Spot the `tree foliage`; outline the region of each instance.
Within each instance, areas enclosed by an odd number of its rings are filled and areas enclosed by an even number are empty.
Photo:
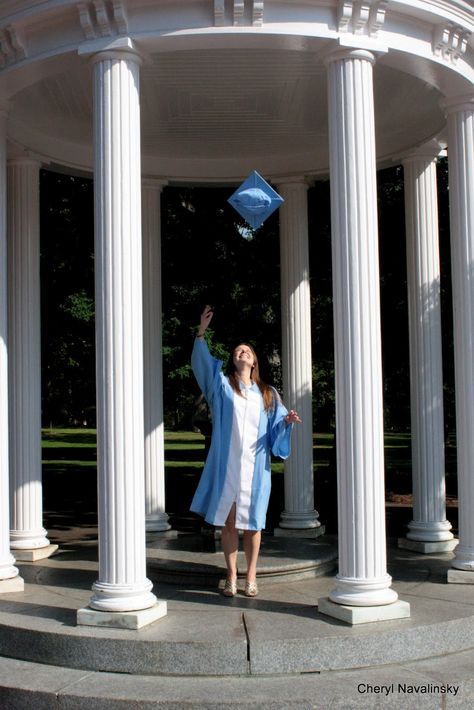
[[[44,424],[81,424],[86,421],[93,426],[95,419],[95,355],[94,314],[94,255],[93,232],[93,188],[91,180],[45,171],[41,171],[41,203],[40,221],[42,340],[42,399]]]
[[[164,394],[168,425],[178,426],[189,421],[193,402],[198,393],[189,363],[194,334],[204,304],[214,305],[215,313],[209,333],[213,355],[226,361],[234,346],[243,340],[252,343],[257,351],[263,376],[279,385],[281,380],[278,356],[280,348],[279,255],[278,227],[276,217],[270,218],[265,225],[254,233],[246,231],[244,224],[227,201],[232,191],[224,189],[185,188],[181,189],[168,188],[163,191],[163,206],[162,247]]]
[[[282,390],[281,359],[280,253],[277,210],[257,231],[249,230],[227,201],[234,189],[216,188],[166,187],[162,194],[162,267],[164,403],[166,426],[190,428],[194,403],[199,392],[190,367],[190,353],[201,310],[206,303],[215,306],[215,315],[208,334],[214,356],[226,361],[235,345],[245,340],[256,347],[263,378]],[[95,423],[93,187],[91,180],[43,171],[41,177],[41,222],[43,405],[44,424]],[[403,169],[396,166],[378,173],[382,330],[385,416],[386,428],[409,429],[409,364]],[[334,427],[334,358],[329,181],[317,181],[308,191],[309,249],[311,297],[314,427],[321,431]],[[453,400],[449,262],[449,238],[446,161],[439,165],[442,294],[448,414],[450,424]]]

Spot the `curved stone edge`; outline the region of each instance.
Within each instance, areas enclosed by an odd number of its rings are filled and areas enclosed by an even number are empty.
[[[98,708],[110,710],[122,710],[126,708],[183,708],[248,710],[251,706],[260,710],[304,710],[318,706],[346,709],[352,698],[355,706],[370,710],[386,706],[379,694],[358,694],[358,684],[371,685],[393,684],[393,697],[386,700],[390,707],[403,707],[415,710],[421,707],[441,707],[442,701],[440,695],[422,700],[418,694],[411,695],[398,691],[398,684],[419,685],[445,684],[448,677],[459,691],[455,700],[447,697],[448,706],[471,707],[474,696],[471,681],[470,669],[474,664],[474,651],[468,651],[445,658],[404,666],[393,665],[358,671],[341,671],[293,676],[260,677],[257,684],[253,677],[181,678],[178,683],[173,677],[132,676],[124,674],[93,673],[85,674],[79,671],[0,658],[0,696],[5,707],[17,710],[57,710],[68,708]]]
[[[305,556],[299,559],[293,556],[291,547],[294,543],[268,537],[263,543],[257,571],[258,581],[281,582],[296,581],[318,577],[334,571],[337,567],[338,555],[337,545],[323,542],[313,543],[301,541]],[[225,564],[221,548],[205,553],[201,552],[198,556],[179,558],[180,551],[173,548],[173,556],[170,556],[170,550],[147,547],[147,568],[150,579],[156,575],[156,581],[160,583],[185,584],[195,583],[204,586],[214,587],[225,575]],[[240,567],[242,559],[239,563],[238,579],[243,579],[245,575],[245,561],[243,570]]]
[[[474,615],[462,617],[439,623],[414,625],[411,620],[373,625],[373,630],[366,627],[362,633],[352,633],[342,629],[340,634],[325,637],[313,635],[287,639],[284,632],[277,638],[261,638],[254,619],[259,613],[251,610],[241,615],[236,611],[234,627],[229,621],[228,612],[222,618],[222,628],[216,627],[213,637],[203,641],[197,640],[202,619],[200,614],[187,616],[186,621],[189,639],[177,640],[140,638],[142,632],[128,632],[119,635],[115,630],[97,630],[91,635],[79,634],[75,628],[61,633],[27,627],[20,628],[0,621],[0,655],[15,659],[89,671],[112,672],[161,676],[237,676],[305,673],[366,668],[426,659],[467,650],[474,648]]]
[[[474,649],[474,616],[439,623],[383,631],[378,624],[378,633],[320,639],[293,639],[282,642],[278,640],[260,640],[252,641],[252,631],[249,627],[250,651],[250,674],[255,675],[276,673],[283,674],[334,671],[387,665],[428,659],[443,655]]]
[[[214,640],[206,642],[139,639],[142,632],[127,631],[129,638],[119,637],[115,633],[106,634],[76,635],[26,628],[16,628],[0,623],[0,655],[19,660],[43,663],[66,668],[93,671],[151,675],[197,676],[248,675],[247,642],[245,632],[227,623],[227,635],[224,627]]]
[[[200,570],[186,568],[186,564],[180,565],[168,564],[166,560],[159,561],[147,562],[147,567],[150,579],[155,580],[161,584],[187,585],[194,584],[211,588],[217,586],[218,582],[225,577],[225,568],[220,568],[203,566]],[[334,558],[320,563],[311,563],[293,566],[289,569],[277,568],[259,569],[257,575],[260,582],[291,582],[314,578],[333,572],[337,567],[337,554]],[[245,572],[238,572],[238,579],[245,579]]]

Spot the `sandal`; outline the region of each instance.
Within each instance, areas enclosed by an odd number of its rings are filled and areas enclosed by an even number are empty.
[[[237,585],[236,580],[232,580],[226,579],[226,581],[224,587],[222,591],[222,594],[227,597],[232,597],[236,595],[237,593]]]
[[[251,582],[246,582],[245,588],[245,592],[244,592],[247,597],[256,597],[258,594],[258,588],[257,583],[258,582],[255,581]]]

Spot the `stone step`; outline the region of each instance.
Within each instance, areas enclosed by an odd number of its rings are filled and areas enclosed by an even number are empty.
[[[77,626],[75,604],[88,592],[55,587],[48,588],[50,602],[47,606],[31,584],[24,587],[28,601],[2,600],[0,614],[0,655],[87,671],[181,676],[293,674],[357,668],[417,660],[471,648],[474,644],[474,609],[472,604],[455,603],[445,604],[440,614],[440,599],[405,595],[411,606],[411,618],[352,627],[318,612],[316,595],[329,587],[331,581],[323,577],[314,589],[314,603],[272,602],[272,585],[263,588],[257,600],[238,596],[224,602],[218,594],[192,591],[187,594],[195,599],[187,605],[168,600],[169,614],[162,619],[137,631],[96,627]]]
[[[271,574],[259,576],[260,595],[252,600],[241,593],[227,600],[214,588],[194,583],[193,571],[180,585],[163,583],[158,572],[154,591],[168,606],[167,616],[137,631],[77,625],[77,610],[87,605],[91,595],[91,586],[98,577],[97,549],[87,547],[61,551],[49,559],[18,565],[25,584],[24,592],[0,594],[0,655],[34,663],[43,663],[84,672],[112,673],[161,677],[233,677],[262,678],[269,674],[287,675],[358,669],[417,661],[474,648],[474,585],[445,583],[453,554],[419,555],[403,550],[389,550],[389,570],[400,598],[410,604],[410,618],[351,626],[319,612],[318,600],[326,598],[334,586],[333,574],[316,574],[303,580],[289,575],[284,584]],[[300,540],[291,540],[294,555],[276,557],[276,547],[265,544],[262,560],[270,571],[312,562],[316,558],[323,560],[331,545],[313,541],[306,550]],[[183,546],[162,544],[178,569],[183,564],[207,565],[223,570],[220,550],[193,551],[194,557],[184,560]]]
[[[159,535],[148,534],[147,539],[147,565],[150,575],[155,575],[159,581],[175,584],[194,584],[215,587],[226,574],[225,561],[220,538],[211,534],[203,535],[181,535],[176,538],[165,540]],[[330,573],[337,568],[337,544],[320,537],[313,540],[282,538],[263,535],[258,567],[258,577],[260,581],[285,582],[303,580]],[[246,564],[244,554],[240,549],[238,553],[238,577],[242,580],[245,576]]]
[[[189,677],[177,679],[172,677],[89,672],[0,657],[0,707],[5,710],[135,710],[246,710],[258,708],[258,710],[343,710],[358,708],[366,710],[383,707],[403,708],[403,710],[419,710],[426,707],[441,710],[446,707],[468,708],[474,706],[474,692],[471,679],[474,665],[474,650],[426,661],[350,671],[333,671],[321,673],[272,677]]]

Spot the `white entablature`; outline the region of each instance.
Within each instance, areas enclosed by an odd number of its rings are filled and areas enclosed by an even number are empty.
[[[9,139],[12,152],[27,150],[51,164],[61,164],[89,172],[92,167],[91,136],[92,114],[89,54],[128,37],[141,56],[142,154],[145,173],[178,181],[200,180],[235,181],[248,173],[257,161],[262,172],[273,175],[297,173],[326,176],[329,164],[326,107],[326,74],[323,63],[325,55],[339,46],[366,49],[377,54],[374,77],[378,165],[387,164],[411,148],[442,134],[446,122],[439,100],[469,93],[474,83],[473,12],[465,1],[321,0],[294,2],[244,0],[171,3],[147,0],[5,1],[0,6],[0,102],[9,108]]]

